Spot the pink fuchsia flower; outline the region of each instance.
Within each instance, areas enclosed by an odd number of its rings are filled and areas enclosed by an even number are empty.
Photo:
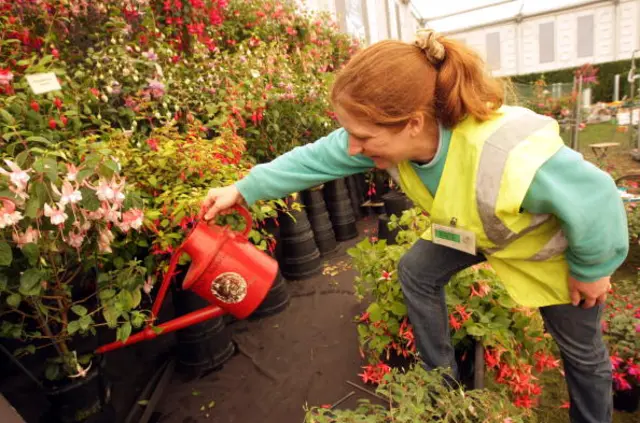
[[[99,231],[98,245],[99,251],[103,253],[112,253],[111,245],[112,240],[113,242],[114,237],[113,233],[107,229],[103,229]]]
[[[12,226],[19,222],[23,217],[21,213],[15,209],[15,203],[7,198],[0,198],[0,229],[4,228],[8,226]]]
[[[78,249],[80,248],[85,238],[85,233],[83,232],[71,231],[68,236],[67,243],[72,247]]]
[[[11,160],[5,159],[5,162],[12,172],[8,172],[4,169],[0,167],[0,174],[2,174],[9,177],[10,181],[21,191],[24,191],[30,178],[28,172],[32,169],[23,170],[15,163]]]
[[[614,370],[618,369],[623,362],[623,360],[618,356],[615,353],[610,356],[610,361],[612,365],[612,369]]]
[[[82,196],[81,192],[71,185],[70,181],[63,181],[62,192],[60,192],[56,186],[52,184],[52,189],[55,194],[60,197],[59,201],[59,205],[62,209],[68,204],[76,204],[82,200]]]
[[[127,211],[122,215],[122,222],[118,225],[121,230],[126,233],[132,228],[136,230],[140,229],[143,221],[143,214],[142,210],[138,209],[131,209]]]
[[[44,215],[50,218],[51,223],[54,225],[61,225],[67,220],[68,216],[65,212],[63,208],[53,207],[45,203],[44,208]]]
[[[25,244],[34,243],[39,239],[40,235],[39,231],[29,226],[24,233],[18,232],[13,232],[12,237],[18,248],[22,248]]]
[[[382,271],[381,278],[380,276],[379,280],[391,280],[393,274],[393,270],[392,272],[385,271]]]
[[[153,49],[149,49],[148,51],[142,53],[142,56],[149,60],[154,61],[156,61],[158,58],[157,54],[155,53]]]
[[[1,69],[0,67],[0,86],[9,86],[14,77],[13,73],[10,70],[6,69]]]
[[[67,170],[67,174],[66,178],[68,181],[72,182],[76,181],[79,170],[75,165],[71,164],[67,163],[69,164],[66,164]]]
[[[153,278],[150,276],[148,276],[147,279],[144,284],[142,289],[146,294],[150,294],[153,288],[154,282]]]
[[[630,383],[626,380],[624,376],[625,376],[624,373],[618,372],[614,372],[613,377],[613,379],[616,389],[622,391],[631,389],[631,387]]]
[[[111,181],[101,180],[97,188],[95,188],[97,197],[101,201],[108,201],[116,203],[120,203],[126,198],[122,191],[124,190],[124,181],[117,182],[114,176]]]

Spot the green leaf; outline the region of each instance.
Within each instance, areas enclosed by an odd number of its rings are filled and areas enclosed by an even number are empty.
[[[6,290],[7,289],[7,285],[8,279],[6,275],[2,274],[0,274],[0,293]]]
[[[71,307],[71,309],[74,313],[80,317],[84,316],[86,315],[88,311],[86,308],[86,307],[79,305],[75,305]]]
[[[141,291],[139,289],[132,292],[132,308],[136,308],[140,304],[142,297]]]
[[[114,297],[116,292],[112,289],[104,289],[106,290],[101,290],[99,293],[99,297],[103,302],[110,299]]]
[[[82,207],[90,211],[96,211],[100,207],[101,203],[96,194],[95,191],[87,187],[82,187],[80,190],[82,197],[82,199],[80,203]]]
[[[42,279],[42,275],[38,269],[31,268],[26,270],[21,276],[20,281],[20,285],[19,290],[22,295],[28,296],[33,295],[37,295],[40,291],[41,287],[40,283]]]
[[[132,328],[131,323],[127,322],[125,322],[122,326],[117,329],[117,339],[123,342],[125,342],[131,334]]]
[[[137,404],[142,406],[146,406],[149,402],[148,400],[139,400],[137,403]]]
[[[34,243],[28,243],[21,248],[22,252],[27,258],[30,265],[33,266],[37,263],[40,256],[40,250],[38,245]]]
[[[60,366],[56,364],[49,364],[46,366],[45,373],[45,377],[49,380],[57,380],[60,374]]]
[[[4,241],[0,241],[0,266],[9,266],[12,262],[13,259],[12,250],[8,243]]]
[[[407,313],[407,308],[405,304],[401,302],[397,301],[391,305],[391,311],[396,315],[399,317],[404,317]]]
[[[51,143],[51,141],[41,136],[33,136],[26,138],[27,143],[28,142],[37,142],[45,144],[47,144],[47,145]]]
[[[16,122],[13,116],[6,110],[2,108],[0,108],[0,115],[3,119],[8,125],[14,125]]]
[[[132,294],[128,291],[126,290],[122,290],[118,295],[118,304],[120,305],[120,309],[126,311],[130,311],[133,307],[133,298]]]
[[[468,334],[477,337],[482,337],[486,334],[486,330],[482,327],[478,325],[473,325],[466,328]]]
[[[376,322],[381,320],[382,318],[382,312],[379,305],[376,303],[371,303],[367,310],[368,314],[369,312],[369,317],[372,322]]]
[[[84,331],[88,330],[93,321],[92,317],[88,315],[86,315],[80,318],[79,320],[79,324],[82,331]]]
[[[155,334],[160,335],[164,330],[163,328],[156,326],[152,326],[151,329]]]
[[[67,325],[67,330],[70,336],[71,335],[72,335],[80,329],[80,326],[79,321],[76,320],[71,322]]]
[[[113,329],[117,326],[117,322],[119,315],[120,317],[120,312],[114,307],[110,306],[106,306],[105,308],[104,306],[102,313],[105,320],[109,328]]]
[[[6,300],[7,304],[12,307],[14,308],[18,308],[22,299],[21,295],[16,293],[9,295]]]

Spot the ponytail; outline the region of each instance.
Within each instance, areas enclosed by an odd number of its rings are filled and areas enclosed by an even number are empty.
[[[435,111],[437,119],[446,127],[453,127],[468,116],[472,116],[479,121],[485,121],[493,117],[497,109],[503,105],[505,93],[501,82],[487,73],[484,62],[474,51],[458,41],[441,37],[437,40],[444,46],[445,56],[439,67],[436,79],[435,90]]]

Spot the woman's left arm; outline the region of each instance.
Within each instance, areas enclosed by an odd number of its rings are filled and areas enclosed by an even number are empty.
[[[580,154],[567,147],[563,147],[539,169],[522,204],[524,210],[534,213],[551,213],[559,218],[569,245],[565,254],[572,278],[581,283],[593,283],[611,275],[625,260],[629,249],[629,238],[626,213],[619,193],[611,176],[584,159]]]

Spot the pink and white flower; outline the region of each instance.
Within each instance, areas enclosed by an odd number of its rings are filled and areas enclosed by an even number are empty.
[[[112,240],[113,242],[114,237],[113,233],[107,229],[101,229],[99,233],[98,242],[98,247],[100,252],[105,253],[112,253],[111,245]]]
[[[0,69],[0,86],[9,86],[14,77],[13,73],[10,70],[6,69]]]
[[[140,229],[142,225],[143,219],[143,214],[142,210],[138,209],[130,209],[122,215],[122,222],[118,225],[121,230],[126,233],[132,228],[136,230]]]
[[[123,192],[125,183],[124,180],[117,182],[114,176],[111,181],[101,180],[96,190],[96,195],[100,201],[108,201],[116,203],[121,203],[126,198]]]
[[[8,172],[4,169],[0,167],[0,174],[2,174],[9,177],[11,182],[21,191],[24,191],[30,178],[28,174],[29,169],[23,170],[15,163],[11,160],[5,159],[5,162],[12,172]]]
[[[17,246],[20,248],[27,244],[37,242],[40,236],[40,232],[30,226],[23,232],[13,232],[12,237]]]
[[[72,247],[76,248],[76,249],[80,248],[85,238],[85,232],[70,231],[68,236],[67,243]]]
[[[103,201],[101,209],[102,213],[102,217],[105,221],[114,223],[118,224],[121,216],[121,212],[117,210],[119,206],[116,204],[112,206],[107,203]]]
[[[0,198],[0,229],[4,228],[8,226],[12,226],[19,222],[23,217],[21,213],[15,209],[15,203],[8,198]]]
[[[67,174],[66,179],[71,182],[72,182],[76,181],[79,170],[75,165],[71,164],[66,164],[67,170]]]
[[[62,192],[60,192],[56,186],[52,184],[52,189],[55,194],[60,197],[59,204],[60,208],[64,208],[68,204],[76,204],[82,200],[82,195],[80,191],[75,187],[73,187],[69,181],[63,181]]]
[[[56,207],[57,206],[52,207],[48,204],[45,203],[44,208],[44,215],[50,218],[51,223],[54,225],[61,225],[67,220],[68,216],[64,211],[64,209]]]

